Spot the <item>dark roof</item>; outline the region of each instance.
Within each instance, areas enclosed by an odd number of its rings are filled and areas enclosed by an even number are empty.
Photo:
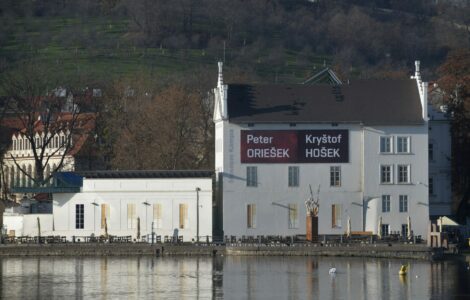
[[[325,122],[340,123],[362,123],[368,125],[395,125],[418,124],[423,123],[421,103],[416,80],[361,80],[346,84],[333,86],[325,84],[309,85],[262,85],[228,84],[228,115],[230,122],[237,123],[321,123]]]
[[[214,171],[204,170],[126,170],[124,171],[87,171],[77,172],[75,173],[86,178],[201,178],[212,177]]]
[[[334,71],[327,67],[322,70],[306,80],[301,84],[318,84],[323,83],[332,85],[342,84],[341,80],[339,78],[334,72]]]

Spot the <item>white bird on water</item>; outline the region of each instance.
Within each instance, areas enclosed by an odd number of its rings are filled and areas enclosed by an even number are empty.
[[[329,273],[330,275],[335,274],[336,274],[336,268],[332,267],[334,268],[330,268]]]

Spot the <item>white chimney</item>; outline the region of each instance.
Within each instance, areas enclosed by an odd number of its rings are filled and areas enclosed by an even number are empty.
[[[420,80],[421,79],[420,76],[420,62],[421,61],[417,60],[415,62],[415,78]]]
[[[422,89],[422,94],[420,95],[422,107],[422,115],[424,120],[427,121],[428,121],[429,117],[428,119],[428,84],[427,82],[423,82],[421,83]]]
[[[422,82],[421,78],[420,69],[420,61],[416,60],[415,63],[415,75],[411,78],[416,80],[418,91],[419,93],[422,106],[422,116],[425,121],[429,120],[428,119],[427,111],[428,99],[428,83],[426,82]]]
[[[226,120],[228,115],[227,110],[227,92],[228,86],[224,85],[223,78],[223,62],[218,62],[218,77],[217,88],[214,89],[215,98],[214,109],[214,118],[213,116],[214,121],[219,120]]]
[[[217,85],[219,88],[223,86],[223,62],[218,62],[218,83]]]

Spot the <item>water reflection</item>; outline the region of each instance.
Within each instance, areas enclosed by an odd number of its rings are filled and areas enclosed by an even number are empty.
[[[61,298],[141,299],[147,298],[190,299],[369,299],[427,299],[438,298],[453,299],[469,297],[470,272],[465,262],[448,261],[444,262],[349,258],[287,257],[168,257],[161,258],[145,257],[61,258],[0,258],[0,298],[11,299],[21,299],[42,298],[46,299]],[[398,272],[401,264],[411,264],[407,276],[399,276]],[[337,270],[336,275],[332,276],[328,272],[334,266]]]

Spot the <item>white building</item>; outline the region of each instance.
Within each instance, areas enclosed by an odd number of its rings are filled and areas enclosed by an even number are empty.
[[[58,183],[53,192],[53,217],[54,235],[66,236],[69,240],[73,236],[105,235],[105,225],[109,234],[117,236],[131,236],[135,240],[138,234],[142,236],[151,235],[153,225],[153,232],[161,237],[163,242],[164,237],[183,236],[184,241],[195,240],[199,230],[200,241],[205,240],[207,236],[212,237],[212,171],[94,171],[77,173],[58,173]]]
[[[429,203],[431,220],[441,216],[450,216],[453,214],[452,209],[452,189],[451,182],[452,178],[451,163],[451,126],[449,117],[445,106],[440,107],[440,111],[429,105],[429,180],[428,184],[429,192]]]
[[[64,171],[72,171],[76,169],[83,169],[83,166],[89,163],[89,156],[87,144],[89,144],[90,134],[94,127],[95,114],[89,113],[85,113],[75,116],[69,113],[61,113],[59,121],[50,126],[55,128],[55,130],[49,129],[49,133],[45,135],[45,126],[39,117],[34,126],[34,150],[21,118],[17,117],[10,117],[3,119],[3,126],[8,128],[8,133],[11,137],[11,142],[8,149],[5,153],[3,159],[3,171],[0,176],[2,183],[1,187],[2,191],[2,195],[7,195],[9,200],[16,202],[20,201],[29,188],[35,185],[34,181],[36,177],[36,158],[39,158],[41,164],[44,171],[44,178],[52,177],[52,173],[59,170]],[[73,119],[76,124],[71,133],[67,126]],[[30,197],[35,194],[29,194]]]
[[[353,231],[369,231],[377,234],[380,222],[382,234],[394,232],[406,233],[407,218],[411,218],[412,230],[415,235],[426,236],[429,217],[428,183],[428,145],[427,84],[421,81],[418,63],[415,76],[410,80],[363,80],[340,85],[264,85],[224,84],[220,62],[218,84],[214,91],[215,97],[214,113],[215,131],[215,167],[220,210],[222,214],[223,234],[241,236],[306,234],[306,209],[304,203],[310,195],[310,184],[314,195],[320,199],[319,222],[319,234],[344,234],[350,216]]]

